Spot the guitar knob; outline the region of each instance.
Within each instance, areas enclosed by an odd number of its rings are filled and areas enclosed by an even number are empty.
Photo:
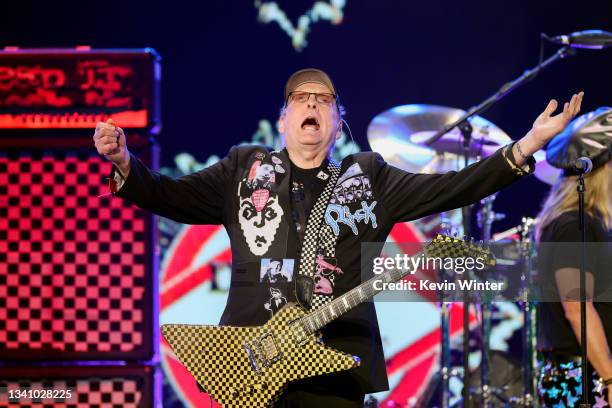
[[[255,385],[255,389],[260,390],[266,390],[268,388],[268,384],[265,382],[260,382]]]

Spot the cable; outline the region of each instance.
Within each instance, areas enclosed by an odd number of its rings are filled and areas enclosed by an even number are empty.
[[[358,146],[353,137],[352,132],[348,123],[344,118],[341,118],[341,122],[342,122],[345,124],[354,147],[355,148]],[[352,154],[359,152],[356,149]]]

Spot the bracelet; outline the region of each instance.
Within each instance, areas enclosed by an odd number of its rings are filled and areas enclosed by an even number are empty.
[[[607,386],[612,385],[612,377],[604,380],[603,381],[605,386]]]
[[[515,143],[517,147],[517,150],[520,156],[525,160],[529,159],[528,158],[522,151],[519,141],[518,141]]]

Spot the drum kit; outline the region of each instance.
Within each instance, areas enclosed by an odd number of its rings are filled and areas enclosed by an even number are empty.
[[[535,273],[535,251],[533,243],[533,234],[535,222],[532,218],[524,218],[519,226],[492,236],[491,227],[494,222],[503,219],[505,215],[493,212],[494,194],[481,201],[477,217],[481,240],[488,244],[499,242],[512,242],[515,250],[506,263],[516,266],[520,273],[520,293],[516,299],[523,318],[523,326],[521,344],[523,359],[512,363],[512,359],[499,352],[490,350],[490,341],[494,301],[482,299],[472,305],[480,314],[480,325],[477,335],[481,362],[477,370],[470,366],[470,338],[469,321],[464,320],[464,343],[462,357],[454,360],[463,360],[463,368],[454,363],[451,352],[449,321],[452,302],[440,301],[441,324],[440,373],[427,389],[438,389],[437,398],[432,391],[416,405],[446,408],[454,406],[505,407],[531,407],[538,406],[536,395],[536,320],[535,303],[530,299],[529,292]],[[463,110],[437,105],[409,104],[392,108],[379,114],[370,122],[367,133],[368,141],[372,150],[378,152],[390,164],[410,172],[427,173],[441,173],[459,170],[467,165],[492,155],[499,149],[513,141],[507,133],[493,123],[480,116],[472,115],[469,120],[471,132],[467,141],[465,132],[459,125],[432,142],[432,138],[437,132],[465,115]],[[455,210],[415,221],[426,236],[433,236],[436,232],[453,230],[462,235],[469,233],[470,222],[461,221],[469,212]],[[534,175],[544,183],[553,184],[561,172],[548,164],[544,158],[544,152],[540,151],[536,153],[537,166]],[[448,385],[453,377],[460,379],[463,384],[469,384],[459,396],[453,395]],[[510,373],[501,380],[499,376],[501,372]],[[464,304],[469,314],[469,302],[466,298]],[[398,407],[412,406],[398,403]]]

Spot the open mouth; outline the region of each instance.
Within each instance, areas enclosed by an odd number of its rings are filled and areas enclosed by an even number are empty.
[[[317,119],[314,117],[308,117],[301,123],[301,128],[305,130],[319,130],[320,126]]]

